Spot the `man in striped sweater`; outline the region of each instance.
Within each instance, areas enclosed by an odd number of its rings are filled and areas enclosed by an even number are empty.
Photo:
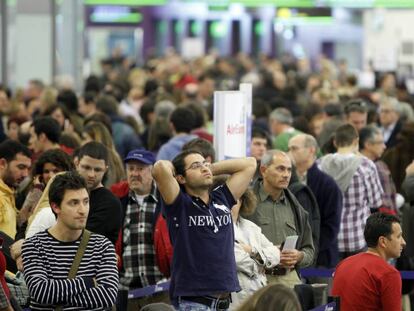
[[[23,245],[22,255],[24,270],[24,277],[30,292],[31,300],[30,306],[31,310],[55,310],[58,306],[65,310],[110,310],[115,303],[118,287],[118,274],[114,247],[108,239],[98,234],[92,234],[90,238],[80,263],[75,279],[69,279],[68,275],[83,234],[89,211],[89,196],[84,179],[77,172],[68,172],[56,177],[49,189],[49,200],[53,211],[57,218],[57,223],[46,231],[41,232],[26,240]]]

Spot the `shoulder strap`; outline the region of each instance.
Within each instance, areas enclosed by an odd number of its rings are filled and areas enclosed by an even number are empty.
[[[81,261],[84,253],[86,249],[89,239],[91,235],[91,232],[86,229],[84,229],[84,230],[81,241],[71,267],[69,273],[68,278],[71,279],[75,278]]]
[[[87,246],[89,240],[91,235],[90,231],[86,229],[85,228],[78,249],[71,266],[68,276],[69,280],[75,278],[81,261]],[[55,310],[56,311],[62,311],[63,307],[62,306],[58,306]]]

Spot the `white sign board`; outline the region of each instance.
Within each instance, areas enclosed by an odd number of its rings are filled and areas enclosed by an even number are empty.
[[[376,49],[374,54],[373,61],[373,67],[375,71],[385,72],[388,71],[395,71],[397,68],[398,63],[397,58],[397,56],[394,49],[391,48],[387,50]]]
[[[183,58],[188,60],[204,56],[205,55],[204,48],[204,41],[200,38],[193,38],[189,37],[183,39],[181,49],[181,53]]]
[[[245,157],[247,154],[246,144],[247,136],[247,104],[248,100],[245,92],[241,91],[216,91],[214,94],[214,146],[216,150],[217,160]]]
[[[247,117],[246,124],[247,124],[246,129],[246,155],[250,156],[251,154],[250,148],[251,144],[251,138],[252,116],[252,84],[248,83],[241,83],[239,87],[240,91],[241,91],[245,94],[246,100],[246,119]]]

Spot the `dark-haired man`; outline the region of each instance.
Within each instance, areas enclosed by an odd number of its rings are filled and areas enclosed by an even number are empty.
[[[366,220],[372,211],[378,210],[382,204],[382,195],[383,191],[375,165],[372,161],[358,153],[359,143],[359,135],[353,125],[349,124],[344,124],[335,131],[334,142],[337,149],[337,153],[325,155],[320,161],[320,168],[334,179],[343,193],[343,205],[341,215],[341,222],[338,237],[338,245],[340,260],[365,250],[366,246],[363,236],[363,231]]]
[[[193,111],[189,108],[185,107],[179,107],[174,110],[170,116],[170,125],[174,134],[174,136],[166,143],[162,145],[157,155],[157,160],[167,160],[171,161],[181,150],[184,144],[198,137],[189,133],[194,129],[193,122],[195,115]]]
[[[61,131],[59,123],[56,120],[49,116],[44,116],[46,117],[41,117],[34,120],[30,128],[30,132],[29,147],[33,150],[35,158],[36,158],[42,153],[48,150],[60,148],[59,144],[59,140],[61,135]]]
[[[231,208],[245,191],[254,173],[257,161],[253,158],[245,158],[222,161],[211,164],[197,151],[187,150],[178,154],[173,161],[158,161],[154,166],[152,173],[165,203],[164,211],[166,216],[172,243],[174,247],[170,293],[173,304],[181,310],[226,310],[229,306],[229,293],[240,290],[235,263],[233,226],[231,219]],[[231,174],[227,182],[211,191],[213,175]]]
[[[86,184],[83,178],[75,172],[67,172],[61,175],[56,176],[49,189],[49,201],[52,209],[57,218],[57,223],[49,229],[35,235],[24,242],[22,254],[24,270],[24,277],[31,295],[30,310],[55,310],[60,305],[63,309],[78,310],[108,310],[115,304],[118,286],[118,273],[116,265],[116,257],[114,247],[104,236],[92,233],[87,244],[75,278],[69,279],[68,275],[84,234],[89,210],[89,197]]]
[[[77,154],[77,158],[75,161],[75,165],[78,172],[85,180],[90,194],[90,209],[86,228],[90,231],[104,235],[115,245],[121,225],[121,204],[118,198],[112,194],[112,192],[104,187],[102,182],[104,176],[108,169],[108,150],[103,144],[96,142],[89,142],[80,148]]]
[[[368,247],[367,251],[350,257],[342,261],[337,267],[334,275],[332,295],[340,297],[341,310],[375,310],[398,311],[402,310],[401,301],[401,293],[402,283],[400,273],[391,265],[387,261],[400,257],[402,250],[406,244],[402,236],[402,231],[399,219],[394,216],[381,213],[374,213],[367,220],[364,232],[364,237]]]
[[[355,99],[348,102],[345,106],[345,110],[346,120],[347,122],[355,127],[357,131],[361,130],[367,123],[367,116],[368,114],[367,105],[363,100],[359,99]]]
[[[12,140],[6,140],[0,144],[0,231],[2,231],[9,236],[14,239],[16,234],[17,214],[17,210],[15,204],[15,200],[14,191],[23,180],[25,178],[29,175],[29,171],[31,164],[31,153],[29,149],[20,143]]]

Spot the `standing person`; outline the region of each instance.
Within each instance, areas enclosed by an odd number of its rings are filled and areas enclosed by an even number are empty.
[[[258,200],[258,204],[255,213],[247,218],[255,223],[261,228],[263,233],[274,245],[281,246],[285,241],[288,236],[297,236],[296,249],[282,250],[280,258],[280,264],[272,269],[266,269],[267,278],[269,283],[279,283],[292,288],[301,282],[296,269],[309,266],[313,263],[315,250],[313,243],[311,230],[308,213],[304,209],[292,193],[288,189],[289,182],[291,177],[292,167],[291,161],[287,154],[278,150],[268,150],[262,158],[260,169],[263,179],[256,182],[253,188]]]
[[[58,306],[62,306],[64,310],[106,310],[114,305],[116,298],[118,286],[118,273],[116,265],[116,257],[114,247],[109,240],[98,234],[92,234],[87,244],[75,278],[69,280],[68,275],[85,230],[89,209],[89,197],[86,183],[82,177],[75,172],[67,172],[56,176],[49,189],[49,200],[52,208],[57,218],[57,223],[49,229],[35,235],[24,242],[22,254],[24,270],[24,277],[31,295],[30,310],[55,310]]]
[[[247,188],[256,168],[256,160],[252,158],[245,158],[222,161],[211,164],[199,153],[190,149],[177,155],[172,162],[164,160],[156,162],[153,169],[153,175],[165,204],[164,211],[166,216],[172,243],[174,247],[170,293],[173,304],[180,310],[226,310],[230,303],[230,293],[240,290],[236,270],[234,247],[234,236],[230,210]],[[231,175],[226,183],[212,190],[213,175],[227,174]]]
[[[157,218],[162,218],[159,205],[161,200],[157,194],[157,189],[152,177],[151,172],[155,160],[155,156],[152,152],[140,149],[136,149],[129,152],[124,161],[126,167],[127,179],[127,183],[121,183],[114,185],[111,189],[120,199],[122,206],[122,227],[116,245],[117,253],[120,259],[119,263],[120,289],[118,297],[118,309],[123,310],[137,310],[150,303],[165,302],[169,302],[168,296],[164,293],[160,293],[149,296],[136,299],[128,299],[128,291],[144,287],[157,284],[163,277],[158,267],[154,248],[155,232],[154,228]]]
[[[318,147],[317,141],[313,136],[306,134],[300,134],[290,139],[289,144],[289,153],[291,157],[295,162],[296,170],[299,180],[305,183],[312,191],[317,201],[320,214],[319,252],[316,261],[316,265],[326,267],[332,268],[338,263],[338,235],[340,223],[342,206],[342,192],[332,177],[320,170],[317,165],[316,158]]]
[[[194,128],[194,122],[195,116],[194,112],[190,109],[186,107],[177,107],[171,114],[169,118],[170,124],[171,129],[173,133],[173,137],[159,149],[157,156],[157,160],[167,160],[171,161],[181,150],[184,144],[198,137],[190,133]]]
[[[341,310],[347,310],[398,311],[402,310],[401,301],[401,289],[402,283],[399,271],[397,270],[386,261],[400,257],[402,250],[405,246],[399,219],[394,216],[381,213],[374,213],[367,220],[364,232],[364,237],[368,247],[367,251],[350,257],[340,262],[335,271],[333,283],[332,295],[340,297],[341,306]]]
[[[382,195],[383,191],[375,164],[372,161],[358,153],[359,143],[359,135],[355,128],[349,124],[344,124],[335,131],[334,143],[337,148],[337,152],[333,154],[328,154],[320,159],[320,168],[334,179],[343,193],[343,205],[341,215],[341,222],[338,237],[338,246],[340,259],[342,259],[366,250],[366,246],[363,235],[365,223],[372,211],[377,211],[382,205]]]
[[[361,153],[369,159],[374,162],[375,166],[376,166],[383,190],[381,211],[396,215],[398,211],[396,201],[397,194],[395,184],[392,178],[391,173],[386,163],[381,160],[380,159],[386,148],[383,135],[379,128],[372,126],[368,126],[361,129],[359,133],[360,138],[359,141],[359,148]]]
[[[117,239],[119,231],[121,227],[121,204],[118,198],[108,189],[103,186],[103,180],[104,176],[108,170],[108,150],[103,144],[96,142],[89,142],[80,148],[77,154],[77,159],[75,159],[75,165],[78,172],[85,180],[87,184],[87,188],[90,194],[90,209],[86,226],[87,229],[93,232],[101,234],[108,238],[114,245]]]
[[[29,175],[29,171],[31,164],[31,153],[29,149],[20,143],[12,140],[6,140],[0,144],[0,231],[2,231],[14,240],[17,230],[17,216],[18,212],[16,208],[14,191],[24,179]]]

